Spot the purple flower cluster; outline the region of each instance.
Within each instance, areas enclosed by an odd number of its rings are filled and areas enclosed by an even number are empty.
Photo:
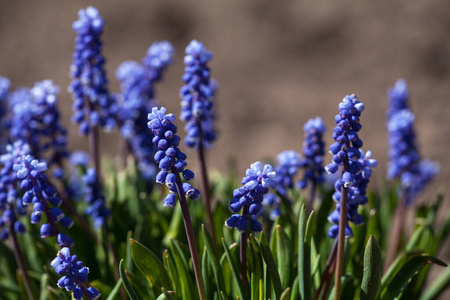
[[[329,147],[330,153],[333,154],[333,162],[327,165],[325,168],[327,172],[333,174],[337,172],[342,165],[343,169],[343,173],[341,178],[336,181],[335,186],[336,191],[332,197],[337,203],[336,210],[329,215],[329,221],[335,224],[329,229],[329,236],[333,238],[337,237],[340,212],[341,191],[347,191],[347,220],[359,224],[363,222],[362,218],[358,215],[357,210],[358,206],[367,203],[366,192],[366,187],[371,174],[371,168],[377,165],[376,160],[370,159],[371,153],[369,150],[365,156],[361,148],[363,143],[357,134],[361,128],[360,119],[361,113],[364,109],[364,104],[359,101],[355,95],[347,95],[339,105],[339,114],[335,116],[336,126],[333,131],[333,138],[336,142]],[[352,231],[347,222],[345,233],[347,237],[352,236]]]
[[[390,104],[387,114],[388,118],[387,123],[390,161],[388,165],[387,174],[388,179],[399,178],[402,190],[403,190],[406,203],[408,205],[412,204],[416,196],[420,194],[429,181],[437,175],[439,171],[439,164],[421,158],[416,143],[416,138],[414,128],[415,115],[409,109],[408,101],[409,95],[405,80],[398,80],[394,87],[390,89],[388,93]]]
[[[105,198],[101,190],[100,182],[99,181],[96,170],[90,167],[82,178],[84,184],[85,202],[89,205],[86,209],[86,214],[92,218],[94,222],[94,227],[97,229],[104,225],[111,212],[105,205]]]
[[[142,64],[134,61],[127,61],[121,64],[116,72],[116,76],[120,83],[121,89],[121,94],[117,95],[118,104],[117,121],[120,126],[120,131],[123,137],[127,140],[129,148],[138,162],[140,171],[144,176],[144,178],[154,178],[156,171],[152,158],[155,152],[151,139],[148,138],[147,119],[147,114],[157,102],[153,99],[154,93],[154,83],[161,79],[163,72],[173,61],[174,50],[171,44],[166,41],[152,43]]]
[[[64,288],[68,291],[72,291],[74,300],[81,300],[85,294],[90,299],[97,299],[100,297],[100,293],[94,287],[86,287],[87,278],[89,271],[88,267],[84,267],[82,262],[78,260],[77,255],[71,255],[69,247],[63,247],[57,254],[56,258],[50,264],[55,270],[58,275],[63,275],[58,281],[57,285],[62,289]]]
[[[6,153],[0,157],[0,161],[3,165],[0,171],[0,210],[2,211],[2,215],[0,218],[0,239],[3,240],[9,238],[9,231],[12,225],[13,230],[17,233],[21,234],[25,232],[25,227],[22,222],[18,220],[18,216],[23,216],[27,215],[26,206],[23,204],[22,199],[18,194],[16,189],[17,185],[16,175],[13,169],[15,158],[19,156],[28,154],[30,150],[29,146],[18,141],[13,145],[6,145]]]
[[[288,195],[288,189],[292,189],[294,186],[294,182],[293,178],[297,173],[299,167],[300,167],[302,159],[300,154],[293,150],[290,150],[279,153],[277,157],[278,164],[275,169],[276,175],[276,191],[289,200],[287,197]],[[264,197],[263,205],[273,208],[271,209],[270,215],[270,219],[275,220],[281,213],[280,208],[281,200],[276,194],[272,193],[267,193]]]
[[[68,156],[67,143],[67,130],[61,125],[60,114],[57,106],[59,90],[59,87],[53,84],[52,80],[44,80],[35,84],[32,89],[22,88],[10,94],[9,101],[12,111],[10,127],[10,135],[14,141],[23,140],[30,145],[33,156],[38,157],[43,157],[48,153],[47,161],[51,164],[55,163],[62,164],[63,159]]]
[[[41,225],[40,233],[42,238],[57,236],[58,245],[62,247],[69,247],[73,246],[73,242],[71,238],[60,232],[56,223],[57,221],[62,227],[69,228],[73,225],[73,221],[63,213],[59,207],[63,201],[58,196],[56,191],[53,187],[49,185],[47,177],[42,173],[48,169],[47,164],[34,159],[31,155],[22,155],[17,158],[12,170],[16,171],[16,178],[21,181],[19,185],[24,194],[22,198],[23,205],[33,205],[33,211],[31,215],[31,223],[36,224],[41,223],[41,216],[45,214],[48,222]],[[49,203],[53,206],[51,209]]]
[[[176,134],[178,129],[173,123],[176,117],[171,113],[166,115],[166,108],[162,107],[161,109],[154,107],[148,115],[148,126],[152,131],[154,136],[152,141],[158,149],[154,157],[156,163],[158,163],[160,171],[156,177],[156,182],[167,185],[171,193],[167,195],[164,201],[164,206],[173,208],[176,204],[177,186],[177,178],[176,174],[181,173],[186,181],[188,181],[194,178],[194,173],[185,167],[187,166],[186,160],[187,156],[178,148],[181,138]],[[186,196],[193,200],[197,200],[201,195],[199,191],[191,186],[189,183],[185,182],[179,187]]]
[[[207,146],[211,145],[216,139],[216,134],[214,126],[215,115],[214,108],[214,98],[217,88],[216,82],[210,78],[210,71],[207,64],[212,58],[212,53],[206,50],[205,45],[193,39],[185,50],[186,55],[184,59],[185,68],[185,72],[181,79],[186,83],[180,90],[181,102],[181,114],[180,119],[187,123],[185,129],[187,133],[185,140],[185,146],[197,148],[201,137],[203,143]]]
[[[74,114],[72,119],[74,123],[79,124],[79,133],[87,136],[93,127],[99,126],[108,131],[112,129],[115,125],[115,115],[117,112],[117,106],[114,98],[108,93],[108,82],[104,68],[105,60],[101,52],[102,43],[101,39],[101,35],[103,31],[104,22],[97,9],[91,6],[86,9],[80,10],[78,14],[79,19],[73,23],[73,29],[77,34],[71,69],[72,82],[69,88],[74,101],[73,106]]]
[[[254,162],[246,172],[246,176],[242,180],[242,187],[234,190],[233,197],[230,202],[230,209],[234,214],[224,224],[230,228],[235,228],[242,232],[246,232],[249,220],[251,231],[258,232],[262,231],[262,225],[256,218],[260,213],[262,206],[264,195],[268,193],[269,188],[274,188],[277,186],[276,173],[271,165],[267,164],[263,167],[261,162]],[[237,213],[242,209],[242,215]]]
[[[371,167],[372,168],[377,166],[377,161],[370,158],[372,154],[371,151],[367,151],[365,155],[363,151],[359,149],[360,157],[357,162],[363,167],[363,171],[356,174],[353,178],[352,184],[348,187],[347,208],[347,220],[350,221],[356,225],[361,225],[364,221],[362,216],[358,214],[358,207],[367,203],[368,199],[366,195],[367,186],[372,173]],[[327,217],[329,221],[334,224],[330,228],[328,233],[330,238],[336,238],[338,234],[339,229],[338,225],[340,216],[340,202],[342,194],[342,186],[343,184],[342,179],[338,179],[335,183],[335,191],[333,195],[333,200],[337,202],[335,210]],[[353,233],[351,229],[347,224],[345,232],[345,237],[352,237]]]
[[[326,130],[324,123],[320,117],[316,117],[315,119],[309,119],[305,124],[303,129],[305,134],[305,138],[303,144],[303,154],[304,158],[301,162],[300,166],[305,169],[303,179],[298,182],[299,188],[304,189],[310,181],[313,185],[324,183],[324,179],[323,175],[325,171],[323,164],[323,157],[325,153],[324,147],[323,136]]]

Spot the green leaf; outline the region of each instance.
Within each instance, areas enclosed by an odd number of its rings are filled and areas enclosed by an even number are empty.
[[[424,292],[419,299],[420,300],[431,300],[438,299],[438,298],[450,285],[450,269],[448,266],[430,285]]]
[[[312,222],[314,211],[312,211],[307,222],[306,217],[306,208],[304,204],[303,204],[300,211],[299,221],[298,236],[299,236],[298,243],[298,268],[299,288],[299,292],[302,299],[307,300],[311,299],[311,242],[312,226]]]
[[[291,289],[288,287],[281,295],[280,300],[286,300],[290,299],[290,295]]]
[[[132,300],[139,300],[139,298],[136,294],[129,281],[124,269],[123,264],[123,258],[120,262],[119,267],[119,271],[124,287],[127,292],[129,296]]]
[[[377,242],[373,236],[370,236],[364,253],[364,260],[363,277],[361,287],[360,300],[369,300],[378,299],[379,297],[381,282],[381,261],[382,263],[381,254],[381,250]]]
[[[224,254],[226,257],[231,270],[232,276],[233,277],[237,287],[240,299],[244,299],[243,294],[244,296],[244,293],[241,279],[235,262],[229,248],[223,238],[222,239],[222,244],[225,252]]]
[[[275,292],[276,298],[278,299],[280,298],[283,291],[280,278],[276,264],[267,240],[264,232],[261,232],[260,239],[260,247],[263,258],[267,266],[268,272],[272,280]]]
[[[163,259],[165,267],[168,272],[170,278],[171,278],[172,282],[176,295],[181,295],[182,292],[181,285],[179,278],[179,275],[174,262],[167,249],[166,249],[163,254]]]
[[[300,299],[299,288],[299,279],[300,278],[296,277],[293,284],[291,292],[290,300],[295,300]]]
[[[108,296],[107,300],[113,300],[118,293],[122,285],[122,281],[123,280],[119,279],[109,295]]]
[[[400,296],[408,285],[412,278],[429,263],[437,264],[443,266],[447,265],[435,257],[423,254],[419,254],[414,256],[405,262],[392,278],[388,284],[382,289],[381,294],[381,300],[387,300],[394,299]]]
[[[292,246],[291,241],[286,233],[280,225],[277,225],[276,230],[276,248],[278,268],[280,270],[280,274],[281,286],[285,287],[289,286],[291,282],[293,263],[292,265],[293,259]]]
[[[262,266],[260,262],[260,259],[254,249],[253,244],[250,244],[249,247],[252,261],[251,276],[250,284],[251,292],[251,300],[259,300],[260,298],[260,293],[262,292],[263,284],[262,270]]]
[[[47,273],[43,273],[45,274],[42,274],[40,288],[40,300],[47,300],[48,298],[48,293],[47,289],[49,277]]]
[[[164,266],[154,253],[147,248],[143,245],[133,239],[130,239],[130,244],[132,256],[134,262],[138,268],[145,277],[149,283],[154,293],[154,295],[158,295],[163,287],[169,290],[172,290],[170,279]]]
[[[203,223],[202,226],[202,233],[204,242],[206,247],[206,251],[208,252],[208,258],[212,267],[213,272],[217,287],[219,291],[225,291],[225,286],[224,279],[218,255],[213,243],[212,238],[205,227]]]
[[[180,245],[178,241],[171,240],[170,245],[170,249],[175,262],[176,268],[178,272],[177,272],[175,276],[178,276],[181,286],[181,294],[183,295],[183,299],[187,299],[188,300],[196,298],[196,289],[192,280],[192,277],[189,271],[189,266],[186,258]]]

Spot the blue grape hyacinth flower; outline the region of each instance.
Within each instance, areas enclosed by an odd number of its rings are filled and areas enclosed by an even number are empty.
[[[103,32],[104,25],[104,21],[96,8],[89,6],[88,8],[80,10],[78,14],[79,19],[73,23],[73,29],[77,34],[71,69],[71,73],[72,81],[69,87],[72,97],[74,101],[72,106],[74,113],[72,121],[80,126],[78,131],[83,135],[88,135],[92,128],[99,126],[109,132],[115,125],[115,115],[117,112],[117,106],[114,98],[109,94],[108,87],[108,81],[104,67],[105,59],[101,53],[102,45],[101,36]]]
[[[300,154],[293,150],[289,150],[281,152],[277,156],[278,165],[275,168],[277,185],[275,190],[289,201],[288,194],[288,190],[294,188],[294,176],[296,175],[301,164],[302,159]],[[263,206],[271,207],[270,218],[271,220],[275,220],[281,214],[280,203],[281,205],[281,200],[279,196],[273,193],[267,193],[264,197]]]
[[[149,47],[146,57],[144,57],[142,64],[134,61],[127,61],[122,63],[116,71],[116,76],[120,83],[121,89],[121,93],[116,96],[118,108],[117,115],[117,121],[119,125],[122,136],[126,141],[131,152],[138,162],[138,167],[145,179],[154,179],[157,169],[153,161],[153,157],[156,151],[151,141],[148,137],[147,116],[153,106],[157,106],[157,102],[154,98],[154,84],[161,79],[164,71],[173,61],[174,50],[171,44],[165,40],[160,42],[155,42]]]
[[[415,116],[410,110],[408,105],[409,93],[407,87],[406,81],[400,79],[388,93],[390,106],[387,113],[388,119],[387,124],[390,162],[388,163],[387,176],[390,179],[399,178],[404,200],[406,205],[411,205],[416,197],[420,194],[427,184],[431,180],[439,173],[439,164],[425,159],[422,159],[416,143],[416,136],[414,128]]]
[[[69,247],[63,247],[57,254],[57,255],[50,265],[54,268],[57,274],[63,276],[58,281],[57,285],[62,289],[64,288],[68,291],[72,291],[73,298],[77,300],[83,299],[83,295],[86,295],[88,299],[98,299],[100,295],[99,291],[92,287],[86,287],[88,277],[89,269],[83,265],[76,255],[71,255]]]
[[[185,72],[181,79],[186,83],[180,90],[181,102],[181,114],[180,119],[186,123],[185,130],[187,132],[185,140],[185,145],[192,148],[197,148],[201,139],[202,143],[206,146],[211,145],[216,139],[214,103],[214,99],[217,89],[217,84],[210,76],[210,71],[207,64],[212,58],[212,53],[206,50],[206,48],[200,41],[192,40],[185,50],[186,55],[184,59],[185,68]]]
[[[309,182],[315,186],[317,184],[321,184],[324,180],[323,173],[324,175],[325,170],[323,166],[323,157],[325,153],[324,149],[325,145],[323,141],[323,135],[326,131],[325,125],[320,117],[316,117],[316,118],[308,120],[305,124],[303,129],[305,134],[305,138],[303,144],[303,154],[304,158],[301,162],[301,166],[304,170],[304,177],[297,184],[299,188],[304,189]]]
[[[156,183],[165,184],[169,188],[170,192],[166,197],[164,201],[164,206],[173,208],[176,204],[177,189],[176,184],[176,173],[182,173],[183,178],[188,181],[194,178],[194,174],[191,170],[186,169],[187,165],[186,160],[187,156],[178,148],[181,138],[176,134],[178,129],[173,123],[176,117],[171,113],[166,115],[166,108],[162,107],[158,110],[155,106],[148,115],[148,126],[152,131],[154,136],[152,141],[158,149],[154,157],[156,163],[158,163],[160,171],[156,177]],[[191,186],[189,183],[185,182],[179,188],[186,196],[192,200],[196,200],[202,195],[199,191]]]
[[[372,168],[377,167],[377,160],[371,158],[372,154],[370,150],[365,153],[359,149],[361,158],[357,161],[362,165],[362,171],[356,174],[353,178],[352,184],[348,187],[347,206],[347,220],[357,225],[361,225],[364,221],[362,216],[358,214],[358,207],[367,203],[368,199],[366,195],[367,186],[372,173]],[[340,213],[340,203],[342,192],[343,179],[338,179],[335,183],[335,191],[333,195],[333,199],[336,203],[336,210],[331,213],[328,217],[329,221],[334,224],[330,228],[328,233],[330,238],[336,238],[338,234]],[[345,237],[352,237],[353,235],[352,229],[347,224],[345,232]]]
[[[73,225],[73,221],[63,213],[59,207],[63,201],[58,196],[56,191],[48,182],[47,177],[42,173],[48,169],[47,163],[34,159],[31,155],[22,155],[17,158],[13,166],[17,178],[20,182],[19,187],[24,193],[22,199],[23,205],[33,205],[33,211],[31,215],[31,224],[37,224],[41,222],[41,216],[45,214],[47,222],[41,225],[40,232],[42,238],[56,236],[59,247],[73,247],[73,242],[71,238],[60,231],[57,225],[58,222],[62,227],[69,228]]]
[[[341,201],[342,192],[347,192],[347,222],[345,230],[345,236],[348,237],[354,236],[348,222],[350,221],[356,224],[360,224],[363,222],[362,218],[357,212],[358,206],[367,203],[367,197],[365,196],[367,183],[371,175],[371,168],[377,165],[376,160],[370,159],[371,153],[369,150],[365,155],[361,148],[363,144],[357,133],[361,130],[360,118],[361,114],[364,109],[364,104],[360,102],[355,95],[346,95],[339,105],[339,114],[335,116],[336,126],[333,131],[333,138],[335,141],[329,148],[331,154],[333,154],[333,162],[324,167],[328,173],[334,174],[342,167],[342,176],[336,181],[335,186],[336,191],[333,196],[333,200],[337,202],[336,206],[336,210],[331,213],[328,218],[331,223],[335,223],[330,228],[328,233],[330,238],[336,238],[339,230],[338,226],[340,217]]]
[[[262,232],[262,224],[255,218],[260,214],[264,195],[268,193],[269,188],[274,188],[277,186],[276,173],[271,165],[267,164],[262,166],[261,162],[254,162],[246,172],[246,176],[242,180],[242,187],[234,190],[233,197],[230,202],[230,209],[234,214],[225,223],[226,226],[230,228],[235,228],[241,232],[245,232],[250,221],[250,227],[253,232]],[[237,213],[242,209],[242,214]]]

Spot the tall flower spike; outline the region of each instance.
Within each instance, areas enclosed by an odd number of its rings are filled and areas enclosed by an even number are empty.
[[[143,64],[133,61],[127,61],[121,64],[116,72],[116,76],[121,85],[121,94],[117,96],[118,103],[117,121],[120,126],[120,131],[127,144],[137,161],[142,175],[147,179],[154,178],[156,174],[156,168],[153,162],[153,157],[156,151],[151,141],[148,137],[147,116],[153,106],[156,106],[156,100],[154,100],[154,83],[161,79],[164,70],[172,63],[174,52],[172,45],[166,41],[152,43],[147,52],[147,56],[143,60]]]
[[[6,153],[0,156],[0,161],[2,165],[0,172],[0,208],[3,212],[2,217],[0,217],[0,228],[5,227],[1,230],[0,239],[6,239],[9,235],[9,225],[13,223],[15,232],[21,234],[25,232],[25,228],[22,222],[16,217],[27,215],[27,209],[17,191],[17,182],[16,175],[13,169],[13,166],[18,156],[29,154],[30,150],[28,144],[23,144],[20,140],[11,145],[6,145]]]
[[[79,125],[79,133],[87,136],[93,127],[99,126],[108,131],[112,129],[115,125],[115,121],[114,117],[117,111],[117,106],[114,99],[108,92],[108,82],[104,67],[105,59],[101,53],[102,44],[101,37],[103,32],[104,22],[97,9],[91,6],[87,8],[80,10],[78,14],[79,19],[73,23],[73,29],[77,34],[71,69],[72,82],[69,88],[74,101],[73,106],[74,114],[72,118],[73,122]]]
[[[376,166],[376,160],[369,159],[371,154],[369,150],[366,158],[360,149],[363,144],[357,133],[361,129],[360,120],[361,113],[364,109],[364,105],[359,101],[355,95],[350,95],[345,97],[339,105],[339,114],[335,116],[336,126],[333,131],[333,138],[336,142],[329,147],[330,153],[333,154],[333,162],[326,166],[327,173],[335,174],[341,166],[344,170],[341,178],[336,181],[335,186],[336,191],[332,197],[337,203],[336,210],[329,215],[329,221],[335,224],[329,229],[329,236],[333,238],[337,237],[341,206],[341,195],[345,190],[347,193],[347,220],[345,234],[348,238],[353,235],[351,228],[347,225],[349,220],[357,224],[364,222],[357,213],[357,207],[367,202],[365,195],[365,185],[360,184],[371,176],[371,172],[370,168]]]
[[[174,171],[181,173],[186,181],[194,178],[194,173],[186,168],[187,164],[184,160],[188,157],[178,148],[181,138],[176,134],[178,129],[173,123],[176,117],[171,113],[166,115],[166,108],[162,107],[161,109],[154,107],[148,117],[148,126],[152,131],[154,135],[152,142],[157,146],[158,150],[154,157],[155,161],[159,164],[160,171],[156,177],[156,182],[167,185],[171,193],[168,194],[164,201],[164,206],[173,207],[176,205],[176,194],[178,193],[175,185],[176,177]],[[196,200],[201,196],[200,192],[188,183],[183,183],[182,188],[183,193],[192,200]]]
[[[68,291],[72,291],[74,300],[81,300],[85,294],[88,299],[97,299],[100,297],[100,293],[94,287],[86,287],[88,272],[89,274],[89,269],[83,266],[83,262],[79,261],[76,255],[71,255],[69,247],[63,247],[57,254],[56,258],[51,262],[51,266],[55,269],[56,273],[63,276],[58,281],[58,286],[62,289],[64,288]]]
[[[10,101],[10,105],[12,110],[10,135],[14,141],[23,140],[30,145],[33,156],[42,158],[45,157],[49,164],[57,163],[60,167],[64,158],[68,157],[67,142],[67,130],[61,125],[60,114],[57,106],[59,90],[59,87],[53,84],[52,80],[44,80],[35,84],[33,88],[29,89],[25,88],[20,89],[11,94]]]
[[[276,191],[290,201],[288,197],[288,190],[294,188],[294,177],[297,173],[298,169],[301,165],[302,158],[300,154],[293,150],[290,150],[279,153],[277,157],[278,164],[275,169],[277,182],[276,187]],[[270,219],[275,220],[281,214],[280,203],[281,205],[281,200],[277,195],[272,193],[269,193],[264,196],[263,204],[272,208],[270,215]]]
[[[214,126],[215,115],[214,108],[214,98],[217,88],[217,84],[214,80],[210,78],[210,71],[207,64],[212,58],[212,53],[206,50],[205,46],[194,39],[186,48],[184,61],[185,67],[185,72],[181,79],[186,83],[180,90],[181,102],[181,114],[180,119],[186,123],[185,129],[187,133],[185,140],[185,145],[194,148],[198,147],[199,139],[202,138],[203,143],[207,146],[216,141],[216,134]]]
[[[388,179],[399,178],[406,205],[412,204],[414,200],[421,192],[430,180],[438,174],[439,168],[438,164],[425,159],[422,160],[416,144],[416,137],[414,127],[415,116],[409,109],[408,102],[409,94],[405,80],[398,80],[393,88],[388,91],[390,106],[387,113],[388,119],[387,123],[390,161],[387,170]]]
[[[186,155],[179,150],[180,137],[176,135],[177,131],[177,127],[173,124],[175,118],[173,114],[165,114],[166,110],[163,106],[161,109],[154,107],[148,117],[149,121],[148,126],[152,131],[154,136],[152,141],[159,149],[155,156],[155,161],[158,163],[161,170],[156,177],[156,181],[161,184],[165,183],[168,187],[171,193],[168,194],[164,201],[164,206],[171,207],[175,207],[177,195],[178,196],[180,204],[190,251],[192,258],[200,300],[206,300],[206,292],[202,275],[199,256],[197,248],[188,206],[186,196],[193,200],[200,198],[200,192],[188,183],[182,183],[180,173],[181,173],[186,181],[194,178],[194,173],[186,168],[187,164],[185,161]]]
[[[245,232],[249,221],[251,230],[255,232],[259,232],[262,231],[262,226],[256,218],[260,213],[262,206],[264,195],[268,193],[269,188],[274,188],[277,186],[276,173],[271,165],[267,164],[262,166],[261,162],[254,162],[246,172],[246,176],[242,180],[242,187],[234,190],[233,197],[230,202],[230,209],[234,214],[225,223],[226,226],[230,228],[235,228],[241,232]],[[242,208],[242,214],[237,214]]]
[[[63,227],[69,228],[73,225],[73,221],[63,213],[59,207],[62,201],[58,196],[56,190],[48,184],[47,178],[43,173],[48,168],[46,163],[36,160],[30,155],[23,155],[18,157],[13,167],[17,178],[20,182],[19,186],[24,193],[22,200],[24,205],[33,204],[33,211],[31,215],[31,223],[36,224],[41,223],[41,217],[44,213],[47,219],[47,223],[42,224],[40,231],[42,238],[56,236],[59,247],[69,247],[73,246],[73,242],[70,237],[60,232],[57,222]]]
[[[305,170],[303,179],[298,182],[298,186],[302,189],[306,187],[309,181],[315,188],[315,185],[320,184],[324,181],[323,175],[325,171],[323,164],[323,157],[325,153],[324,147],[323,136],[326,130],[324,123],[320,117],[316,117],[315,119],[309,119],[304,126],[305,138],[303,144],[303,154],[304,158],[301,162],[301,167]]]

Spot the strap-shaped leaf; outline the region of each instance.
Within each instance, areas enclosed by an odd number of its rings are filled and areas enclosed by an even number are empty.
[[[441,294],[445,290],[450,286],[450,268],[447,267],[439,276],[437,279],[433,280],[433,281],[430,285],[424,292],[419,299],[420,300],[433,300],[438,299],[438,298]]]
[[[273,283],[275,294],[277,299],[280,299],[281,295],[283,291],[280,278],[276,264],[267,240],[264,232],[261,232],[260,241],[260,247],[263,258],[267,266],[268,272]]]
[[[192,277],[189,271],[189,266],[188,262],[178,241],[172,240],[170,242],[170,251],[174,259],[177,271],[178,271],[175,276],[179,276],[178,277],[180,281],[182,297],[184,299],[190,300],[191,299],[195,299],[195,295],[196,291],[194,283],[192,280]]]
[[[279,269],[281,282],[282,286],[285,287],[289,286],[291,282],[292,273],[293,265],[292,260],[293,262],[292,244],[290,239],[286,233],[280,225],[277,225],[276,230],[276,245],[277,261]]]
[[[213,243],[212,238],[208,231],[206,229],[203,223],[202,225],[202,233],[204,242],[206,247],[206,251],[208,252],[208,258],[212,268],[217,287],[219,291],[225,291],[225,286],[224,279],[218,255]]]
[[[311,248],[312,226],[312,220],[314,215],[314,211],[312,211],[307,221],[306,218],[306,208],[304,203],[301,208],[299,220],[298,235],[299,236],[298,243],[298,268],[299,288],[299,292],[302,299],[307,300],[311,299]]]
[[[239,273],[235,262],[228,246],[222,237],[222,243],[225,253],[224,253],[228,261],[231,270],[232,276],[237,287],[240,299],[244,299],[243,297],[244,293],[241,279],[240,278],[240,273]]]
[[[381,292],[381,299],[383,300],[394,299],[400,296],[408,285],[412,278],[429,263],[437,264],[442,266],[446,266],[446,264],[434,257],[424,254],[420,254],[412,257],[403,264],[388,283],[384,286]]]
[[[125,270],[123,264],[123,258],[120,262],[119,267],[119,271],[121,278],[123,284],[125,289],[129,296],[132,300],[139,300],[139,298],[135,292],[131,284],[128,279],[127,274],[126,276]]]
[[[133,239],[130,239],[130,244],[132,256],[134,262],[138,268],[148,281],[155,295],[159,295],[163,287],[168,290],[172,290],[170,279],[168,274],[162,263],[155,254],[143,245]]]
[[[373,236],[370,236],[364,253],[364,259],[363,278],[361,286],[360,300],[369,300],[378,299],[380,293],[381,279],[381,250],[377,242]]]
[[[289,287],[285,289],[281,295],[280,300],[289,300],[290,298],[291,289]]]

